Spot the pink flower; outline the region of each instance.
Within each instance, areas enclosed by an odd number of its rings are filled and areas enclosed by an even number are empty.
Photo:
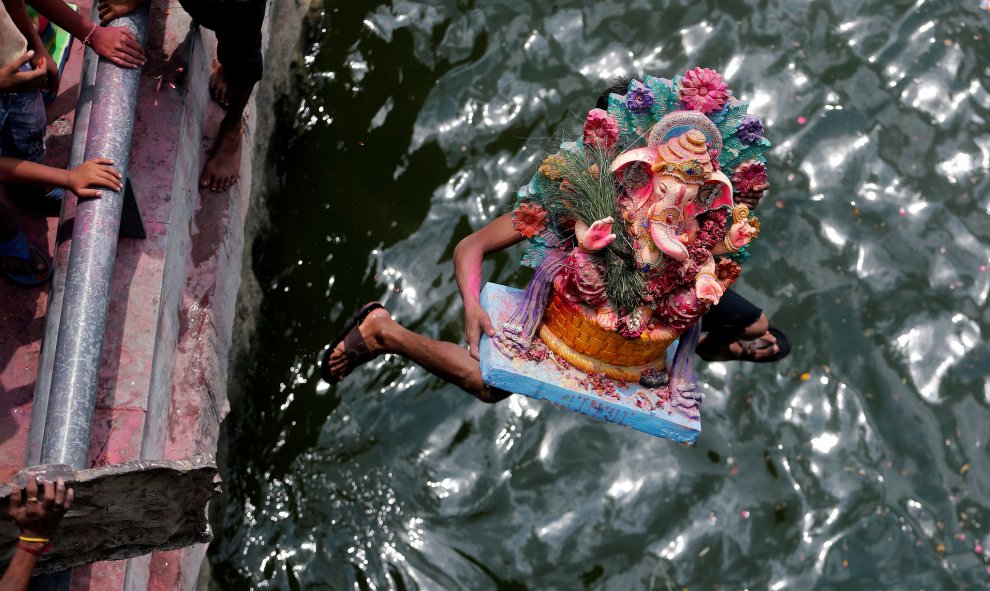
[[[701,111],[706,114],[720,110],[726,103],[728,99],[727,85],[723,82],[721,76],[714,70],[696,67],[695,70],[687,70],[681,82],[679,93],[680,99],[688,109]]]
[[[762,163],[754,160],[750,160],[741,164],[735,171],[732,178],[733,189],[737,192],[742,192],[751,191],[767,182],[767,175],[766,166]]]
[[[613,147],[617,143],[619,132],[618,125],[614,118],[604,110],[595,108],[590,111],[584,125],[584,146],[591,148],[596,148],[602,150],[607,150]]]
[[[514,229],[526,238],[532,238],[544,230],[547,213],[545,209],[538,204],[530,202],[523,202],[512,214]]]

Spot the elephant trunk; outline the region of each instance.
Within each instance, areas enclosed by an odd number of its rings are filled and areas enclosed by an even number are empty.
[[[687,260],[689,253],[687,248],[681,241],[678,234],[678,227],[676,223],[668,223],[660,221],[652,221],[650,224],[650,234],[653,241],[657,247],[664,255],[681,262]]]

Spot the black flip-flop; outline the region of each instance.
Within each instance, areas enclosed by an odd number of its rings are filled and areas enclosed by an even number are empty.
[[[37,255],[39,259],[43,262],[45,267],[43,271],[30,274],[20,274],[7,271],[2,272],[8,279],[20,285],[29,287],[38,286],[48,282],[51,278],[53,271],[52,263],[45,253],[36,245],[29,243],[22,229],[17,228],[15,235],[10,241],[0,243],[0,256],[20,260],[31,265],[35,264],[33,255]]]
[[[711,343],[705,342],[703,349],[698,351],[699,356],[706,361],[744,361],[758,363],[769,363],[778,361],[786,357],[790,352],[791,346],[785,333],[776,327],[770,327],[767,331],[775,337],[777,342],[773,343],[761,337],[753,340],[739,340],[742,350],[739,355],[732,355],[726,345],[737,340],[729,338],[716,342]],[[774,355],[761,358],[757,356],[758,351],[774,344],[779,348]]]
[[[341,331],[324,351],[321,356],[320,366],[322,379],[332,385],[339,382],[357,367],[373,358],[359,330],[356,330],[371,312],[384,306],[377,302],[370,302],[361,307],[348,321]],[[330,362],[330,356],[340,342],[344,342],[344,350],[347,357],[347,364],[340,376],[334,376],[331,371]]]
[[[757,363],[769,363],[779,361],[788,355],[791,349],[789,341],[786,335],[779,329],[775,327],[769,327],[768,332],[775,337],[776,341],[772,342],[762,338],[758,338],[751,341],[741,341],[743,349],[738,359],[742,361],[747,361]],[[776,354],[766,357],[757,357],[757,351],[773,345],[777,345],[777,350]]]

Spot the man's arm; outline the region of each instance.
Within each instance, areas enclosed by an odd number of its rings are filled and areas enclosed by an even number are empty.
[[[504,249],[519,242],[524,238],[513,228],[512,213],[507,213],[497,218],[482,228],[460,241],[454,251],[454,263],[456,279],[465,310],[465,332],[471,354],[475,359],[479,358],[478,346],[482,330],[490,336],[494,336],[494,328],[488,315],[481,307],[479,297],[482,280],[482,263],[484,256],[492,252]]]
[[[8,514],[21,530],[13,558],[0,579],[0,591],[27,591],[33,570],[40,555],[48,550],[50,543],[49,538],[66,511],[70,510],[75,492],[70,488],[66,489],[65,483],[60,479],[56,482],[38,482],[35,476],[31,475],[28,479],[26,488],[23,495],[20,487],[16,485],[12,486]]]
[[[143,65],[146,60],[141,46],[134,35],[125,27],[99,27],[85,16],[73,10],[62,0],[29,0],[32,7],[78,39],[85,42],[92,47],[97,54],[122,67],[133,68]]]
[[[769,182],[766,182],[751,189],[751,190],[738,193],[734,197],[734,202],[744,204],[748,206],[750,210],[756,209],[766,190],[768,190],[770,186]]]

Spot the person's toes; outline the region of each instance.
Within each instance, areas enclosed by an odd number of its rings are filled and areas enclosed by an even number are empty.
[[[41,275],[47,272],[48,268],[46,261],[42,258],[40,254],[31,248],[33,265],[35,274]]]

